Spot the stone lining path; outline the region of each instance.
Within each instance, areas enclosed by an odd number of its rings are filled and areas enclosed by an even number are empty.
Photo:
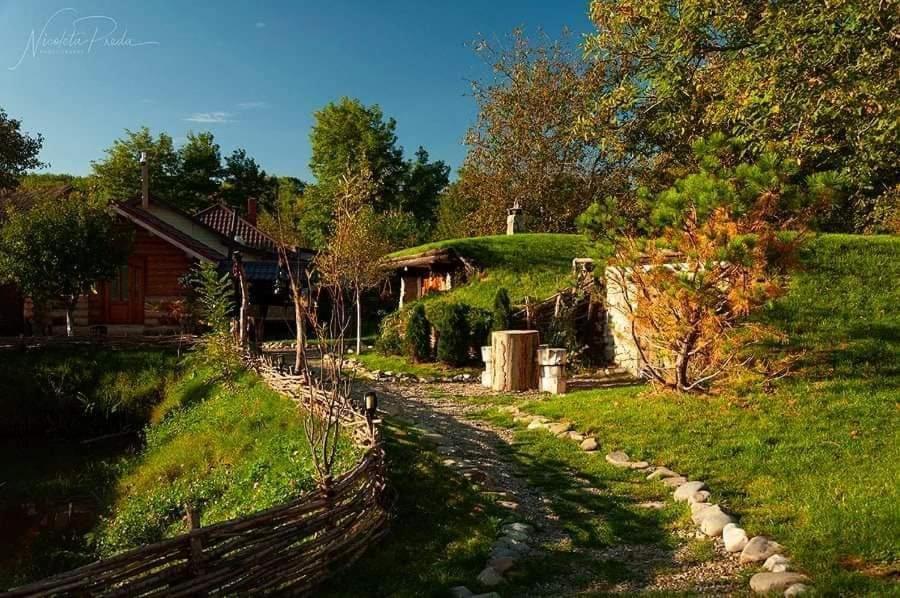
[[[740,578],[741,567],[736,555],[726,552],[721,540],[714,545],[715,558],[698,563],[691,555],[689,545],[700,533],[692,531],[676,531],[675,549],[658,544],[622,544],[598,549],[581,547],[573,543],[543,490],[529,485],[520,465],[510,452],[516,430],[491,425],[476,417],[475,412],[483,411],[484,405],[465,398],[492,394],[475,384],[400,384],[366,381],[366,385],[375,388],[381,398],[381,406],[389,417],[398,417],[413,423],[445,458],[444,464],[470,479],[525,525],[519,528],[504,527],[478,580],[502,595],[506,575],[526,559],[540,557],[541,553],[570,553],[579,560],[626,563],[632,574],[628,580],[613,585],[602,579],[585,583],[582,579],[574,587],[570,579],[579,575],[560,575],[533,585],[523,596],[561,596],[587,592],[627,593],[645,591],[686,591],[709,595],[719,595],[746,592],[746,582]],[[601,492],[576,478],[577,472],[570,472],[583,492]],[[639,506],[649,509],[663,508],[665,503],[650,501]],[[452,589],[457,596],[473,596],[464,586]],[[583,512],[583,518],[604,518],[604,513]]]

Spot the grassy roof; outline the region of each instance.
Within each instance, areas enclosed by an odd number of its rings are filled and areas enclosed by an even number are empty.
[[[596,255],[589,241],[583,235],[565,234],[521,234],[510,236],[492,236],[441,241],[410,248],[394,253],[389,257],[406,257],[434,249],[452,248],[466,258],[474,262],[481,270],[481,274],[467,283],[448,292],[428,297],[425,301],[461,301],[477,307],[491,308],[496,290],[504,286],[509,293],[511,301],[515,304],[522,304],[526,296],[539,299],[548,297],[572,283],[572,260],[576,257],[592,257]]]

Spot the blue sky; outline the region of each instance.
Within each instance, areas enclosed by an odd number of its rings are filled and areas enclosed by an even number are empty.
[[[409,156],[422,144],[436,158],[458,167],[466,152],[461,139],[476,115],[468,81],[486,75],[486,67],[467,44],[478,36],[501,38],[520,25],[532,34],[540,28],[555,37],[566,26],[577,35],[590,31],[586,0],[458,0],[454,2],[390,1],[233,1],[201,2],[38,0],[0,0],[0,107],[23,122],[27,130],[44,134],[43,160],[51,163],[50,171],[83,174],[124,129],[148,125],[155,133],[164,129],[179,142],[188,130],[212,130],[225,153],[244,146],[269,172],[309,179],[309,132],[315,110],[345,94],[378,105],[398,122],[398,138]]]

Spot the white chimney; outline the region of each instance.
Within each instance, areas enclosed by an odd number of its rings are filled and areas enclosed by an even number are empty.
[[[142,208],[147,209],[149,208],[149,168],[147,152],[143,151],[140,153],[141,175],[141,190],[142,188],[141,202]]]
[[[517,200],[513,206],[507,210],[508,214],[507,219],[507,229],[506,234],[511,235],[523,233],[525,229],[524,224],[524,217],[523,210]]]

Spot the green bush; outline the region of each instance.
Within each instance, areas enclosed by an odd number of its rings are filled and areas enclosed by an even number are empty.
[[[402,317],[402,312],[397,311],[384,317],[381,323],[378,338],[376,339],[375,346],[376,351],[385,355],[404,355],[404,331]]]
[[[512,312],[509,296],[506,288],[499,288],[496,293],[494,298],[492,318],[492,331],[507,330],[511,328]]]
[[[437,356],[439,360],[450,365],[458,366],[467,362],[469,357],[470,340],[468,316],[469,308],[466,304],[452,303],[446,305],[440,312],[440,318],[435,323],[438,330],[438,337]]]
[[[493,317],[490,311],[474,307],[470,307],[468,313],[468,320],[470,336],[470,344],[476,355],[480,354],[480,347],[490,344],[490,334],[492,330]]]
[[[431,336],[430,325],[426,317],[425,308],[421,303],[416,303],[412,309],[406,327],[405,335],[406,347],[410,357],[416,362],[429,361],[431,357]]]

